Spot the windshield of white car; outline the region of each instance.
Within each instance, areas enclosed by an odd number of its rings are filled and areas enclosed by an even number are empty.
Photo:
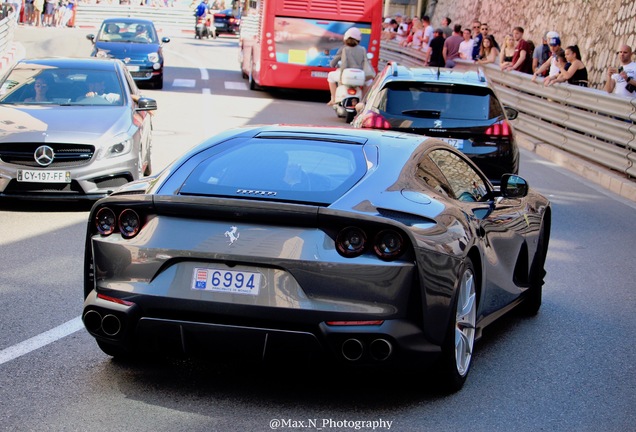
[[[50,68],[30,68],[21,67],[13,69],[0,85],[0,104],[9,105],[80,105],[87,106],[110,105],[121,106],[124,102],[124,92],[118,76],[115,70],[106,70]]]
[[[96,39],[97,42],[137,43],[147,44],[149,43],[158,44],[158,37],[154,28],[151,27],[144,24],[134,23],[110,22],[102,25]]]

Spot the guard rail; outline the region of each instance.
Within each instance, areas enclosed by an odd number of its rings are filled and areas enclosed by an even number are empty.
[[[502,72],[497,65],[489,65],[479,66],[472,62],[459,61],[456,68],[469,70],[481,67],[485,75],[493,84],[496,92],[504,104],[516,108],[520,113],[515,125],[517,130],[528,136],[633,178],[636,178],[636,92],[632,99],[609,94],[602,90],[581,87],[563,83],[550,86],[543,86],[542,79],[532,82],[532,75],[516,72]],[[390,60],[409,66],[423,65],[421,52],[410,48],[405,48],[393,41],[383,41],[380,50],[380,63],[383,67]]]
[[[179,5],[171,7],[142,6],[130,5],[112,5],[79,3],[77,9],[75,21],[76,26],[84,27],[87,26],[99,26],[103,20],[107,18],[130,17],[152,20],[159,31],[163,28],[170,28],[194,30],[194,11],[187,6]]]
[[[10,48],[13,41],[14,30],[16,25],[15,14],[12,5],[5,3],[2,6],[2,15],[3,17],[0,21],[0,59],[4,56]]]

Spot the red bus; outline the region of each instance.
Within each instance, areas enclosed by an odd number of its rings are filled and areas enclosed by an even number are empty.
[[[249,79],[250,88],[271,87],[297,89],[328,90],[327,75],[332,69],[329,64],[339,48],[343,45],[343,34],[350,28],[355,26],[361,30],[362,36],[361,44],[372,54],[371,64],[377,70],[380,45],[383,7],[382,0],[246,0],[243,6],[240,29],[239,44],[239,60],[243,77]]]

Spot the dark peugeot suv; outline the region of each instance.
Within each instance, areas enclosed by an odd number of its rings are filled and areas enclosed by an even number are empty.
[[[357,128],[389,129],[425,135],[439,138],[468,155],[493,183],[498,184],[502,175],[508,173],[518,174],[519,152],[509,120],[514,120],[519,113],[511,107],[503,107],[484,75],[478,71],[458,71],[450,69],[426,67],[420,68],[409,68],[390,61],[373,83],[362,104],[358,106],[358,114],[351,124]]]

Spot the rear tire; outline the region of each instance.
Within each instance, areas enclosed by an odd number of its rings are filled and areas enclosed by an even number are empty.
[[[253,66],[253,64],[250,69],[249,76],[248,74],[249,86],[250,90],[256,91],[260,89],[260,86],[257,85],[255,81],[252,74]]]
[[[163,87],[163,75],[160,75],[154,80],[153,85],[152,85],[154,89],[162,89]]]
[[[345,120],[347,124],[351,123],[355,117],[355,113],[347,112]]]
[[[545,226],[544,220],[539,234],[539,238],[536,252],[532,262],[529,278],[529,287],[525,293],[525,297],[519,308],[520,312],[524,315],[529,316],[534,316],[538,314],[542,303],[542,286],[543,288],[546,273],[545,268],[545,264],[549,239],[549,231]]]
[[[459,285],[453,302],[452,315],[449,324],[446,339],[442,347],[442,355],[439,366],[440,378],[440,386],[442,390],[451,393],[459,391],[463,386],[469,373],[475,340],[477,309],[476,278],[472,261],[468,258],[464,264],[459,279]]]

